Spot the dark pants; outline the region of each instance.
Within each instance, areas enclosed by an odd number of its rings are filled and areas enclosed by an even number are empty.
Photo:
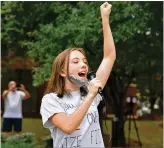
[[[22,119],[20,118],[5,118],[3,119],[2,132],[11,132],[12,130],[13,125],[14,127],[14,131],[16,132],[20,132],[22,129]]]

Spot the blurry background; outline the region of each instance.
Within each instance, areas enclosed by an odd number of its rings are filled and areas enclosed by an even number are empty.
[[[1,2],[1,92],[5,90],[10,80],[14,80],[18,83],[23,83],[31,94],[32,98],[23,102],[23,113],[25,118],[23,122],[23,132],[29,132],[36,133],[37,145],[42,145],[42,137],[49,135],[49,131],[42,127],[41,117],[39,112],[41,100],[43,95],[47,80],[51,72],[52,62],[59,53],[65,49],[71,47],[81,47],[85,49],[91,69],[96,70],[100,64],[103,54],[103,37],[101,19],[99,7],[104,2],[26,2],[7,2]],[[116,47],[117,57],[110,77],[104,90],[104,95],[107,102],[107,114],[105,118],[107,121],[108,131],[104,125],[104,119],[102,113],[104,106],[103,102],[99,107],[100,119],[100,123],[102,120],[102,126],[104,138],[106,145],[121,146],[125,146],[128,140],[127,136],[129,131],[128,124],[124,118],[127,117],[129,108],[127,98],[134,95],[136,99],[134,103],[133,109],[137,123],[140,139],[144,147],[162,147],[163,113],[163,14],[163,2],[155,2],[151,1],[139,2],[135,1],[131,2],[116,2],[112,1],[112,11],[110,17],[111,28]],[[138,141],[135,129],[132,124],[131,144],[138,146]],[[111,134],[116,140],[108,143]],[[3,99],[1,109],[3,114]],[[118,131],[112,131],[115,127]],[[116,123],[113,119],[117,119]]]

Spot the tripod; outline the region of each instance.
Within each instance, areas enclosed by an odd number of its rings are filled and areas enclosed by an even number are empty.
[[[126,116],[129,115],[129,120],[128,135],[128,147],[130,147],[130,139],[131,125],[131,120],[133,121],[137,136],[138,140],[138,141],[140,148],[142,147],[142,144],[140,140],[138,129],[135,118],[134,116],[135,116],[133,112],[134,102],[133,103],[132,98],[130,102],[131,103],[128,103],[130,106],[129,110],[126,114]],[[131,118],[132,116],[132,119]]]

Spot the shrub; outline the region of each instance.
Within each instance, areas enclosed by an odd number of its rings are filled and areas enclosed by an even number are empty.
[[[53,148],[53,138],[52,140],[51,136],[47,136],[43,138],[44,144],[44,148]]]
[[[9,137],[5,139],[3,135],[0,137],[3,137],[2,146],[4,148],[34,148],[35,146],[35,141],[36,143],[35,138],[35,134],[31,133],[25,133],[21,134],[18,134],[13,136],[9,136]]]

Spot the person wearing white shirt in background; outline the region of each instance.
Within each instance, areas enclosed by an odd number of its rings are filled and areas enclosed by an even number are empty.
[[[14,132],[18,133],[21,132],[22,128],[22,100],[25,99],[29,99],[31,97],[29,92],[26,90],[24,85],[22,84],[21,83],[19,88],[17,88],[17,85],[15,81],[10,81],[8,85],[8,90],[5,90],[2,95],[2,97],[4,100],[4,111],[3,116],[2,133],[6,135],[8,134],[8,133],[13,131],[12,129],[14,126]]]

